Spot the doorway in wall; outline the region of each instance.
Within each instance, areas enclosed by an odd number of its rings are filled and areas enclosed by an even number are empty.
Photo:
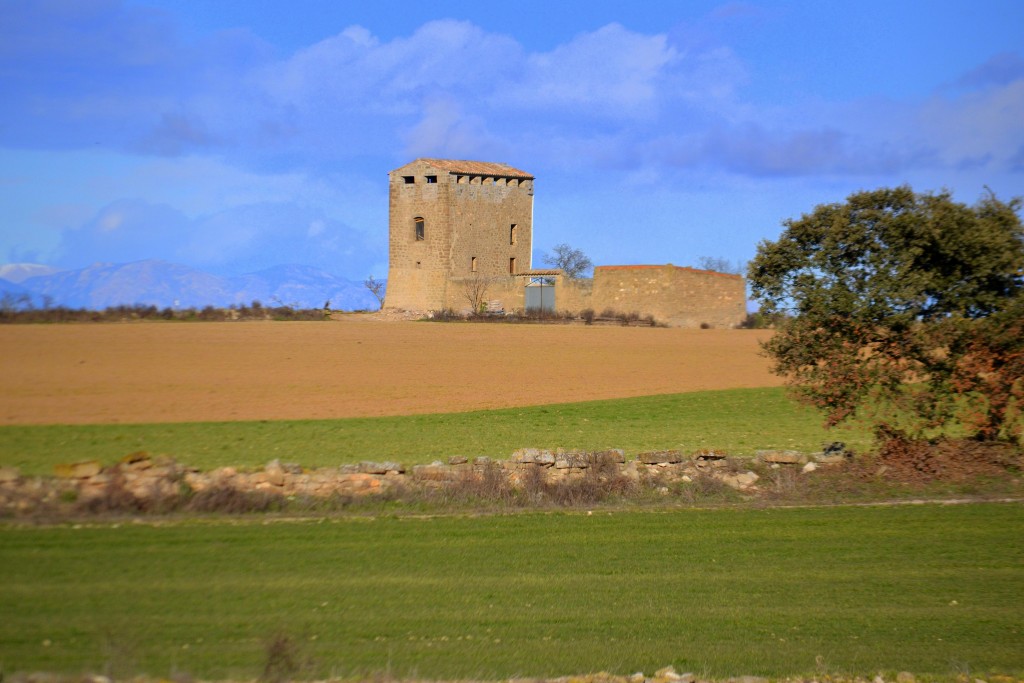
[[[552,314],[555,310],[556,290],[554,278],[545,277],[530,277],[525,287],[525,307],[528,312],[548,312]]]

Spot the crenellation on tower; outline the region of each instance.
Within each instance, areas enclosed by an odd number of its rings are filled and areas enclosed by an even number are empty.
[[[529,270],[532,266],[533,175],[501,163],[420,158],[389,173],[389,239],[390,261],[385,307],[412,310],[437,310],[447,306],[453,295],[448,290],[452,278],[505,276]]]

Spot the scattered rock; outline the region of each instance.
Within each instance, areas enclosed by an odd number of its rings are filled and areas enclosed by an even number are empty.
[[[575,451],[564,451],[560,449],[554,454],[554,467],[557,469],[567,469],[571,468],[580,469],[586,469],[589,465],[589,459],[586,453]]]
[[[412,468],[412,474],[414,478],[422,480],[433,481],[446,481],[452,479],[453,475],[453,471],[442,463],[436,462],[428,465],[417,465]]]
[[[674,682],[679,680],[679,675],[672,666],[668,666],[656,671],[654,676],[656,681],[661,681]]]
[[[818,464],[812,461],[805,464],[801,471],[804,473],[809,473],[814,471],[818,469]]]
[[[790,465],[802,464],[807,462],[807,457],[798,451],[784,450],[766,450],[764,451],[757,451],[756,456],[763,462],[771,464]]]
[[[448,461],[448,465],[460,465],[468,463],[468,458],[465,456],[451,456]]]
[[[607,450],[598,451],[591,454],[591,461],[595,464],[609,464],[607,463],[623,464],[626,462],[625,453],[622,449],[605,449]]]
[[[136,470],[141,470],[150,468],[153,464],[152,460],[149,453],[144,451],[138,451],[125,456],[121,459],[120,463],[127,466],[131,469]]]
[[[54,473],[56,477],[70,479],[86,479],[98,475],[101,471],[102,467],[99,461],[93,460],[54,465]]]
[[[366,461],[359,463],[358,472],[366,474],[386,474],[391,471],[404,472],[406,467],[396,462],[390,461],[379,462]]]
[[[3,466],[5,467],[0,467],[0,483],[12,482],[17,481],[20,477],[20,471],[15,467]]]
[[[286,472],[279,461],[275,459],[269,462],[265,467],[263,481],[273,486],[279,487],[284,485]]]
[[[637,457],[638,461],[644,464],[655,465],[663,463],[670,464],[679,463],[684,460],[679,450],[668,450],[650,451],[639,453]]]
[[[527,448],[524,448],[515,450],[511,457],[511,462],[521,464],[534,464],[546,466],[554,465],[555,461],[555,455],[550,451],[545,449]]]
[[[733,474],[724,474],[719,477],[724,483],[733,488],[739,490],[743,490],[753,486],[755,482],[759,479],[758,475],[751,471]]]

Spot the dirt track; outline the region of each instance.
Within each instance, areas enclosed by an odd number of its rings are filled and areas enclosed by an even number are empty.
[[[758,353],[758,341],[768,334],[760,331],[694,330],[604,327],[396,322],[345,322],[240,323],[148,323],[56,325],[9,325],[0,327],[0,424],[120,423],[352,417],[458,411],[739,387],[779,385]]]

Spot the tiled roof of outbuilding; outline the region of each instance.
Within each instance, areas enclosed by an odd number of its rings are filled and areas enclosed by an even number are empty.
[[[534,179],[533,175],[503,163],[474,161],[425,158],[418,158],[415,162],[423,162],[441,170],[451,173],[471,175],[516,178]]]

